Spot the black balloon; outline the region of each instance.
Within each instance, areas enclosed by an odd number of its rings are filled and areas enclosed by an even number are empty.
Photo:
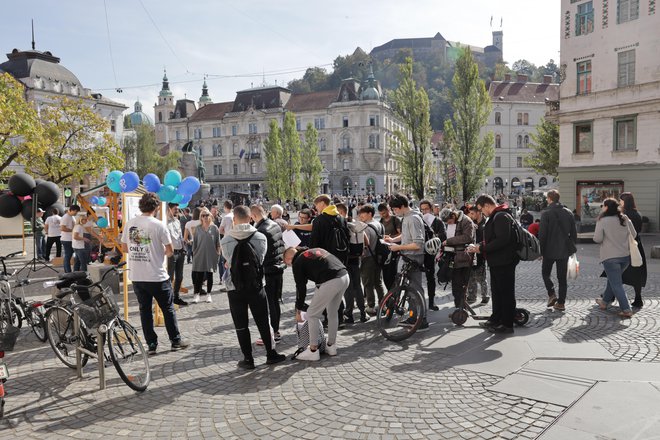
[[[29,221],[32,217],[33,201],[31,200],[25,200],[22,205],[22,215],[24,219]]]
[[[35,179],[35,182],[36,186],[40,185],[40,184],[45,182],[45,180],[41,179]]]
[[[11,218],[15,217],[21,213],[22,206],[20,201],[17,197],[12,194],[4,194],[0,196],[0,216],[6,218]]]
[[[54,182],[46,181],[48,182],[43,182],[37,185],[34,192],[38,198],[38,203],[42,206],[49,206],[57,202],[60,196],[60,192],[58,187]]]
[[[35,181],[32,176],[24,173],[17,173],[12,176],[9,180],[9,188],[14,195],[19,196],[27,196],[32,194],[34,190],[36,185]]]
[[[53,204],[46,209],[47,212],[49,212],[54,209],[57,209],[58,213],[59,216],[64,215],[65,211],[65,206],[60,203],[56,203],[54,204]]]

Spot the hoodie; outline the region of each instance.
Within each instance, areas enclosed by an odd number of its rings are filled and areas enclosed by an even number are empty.
[[[232,282],[230,269],[232,260],[233,252],[237,244],[237,240],[242,240],[254,234],[249,242],[254,248],[260,262],[263,264],[267,249],[267,239],[262,233],[258,232],[256,228],[249,224],[239,224],[233,226],[227,235],[221,240],[222,254],[226,261],[228,275],[226,279],[226,283],[227,291],[231,291],[235,290]]]
[[[335,205],[330,205],[323,210],[321,214],[315,218],[312,224],[312,231],[310,241],[310,248],[322,248],[334,254],[342,263],[346,263],[348,252],[343,253],[333,252],[333,232],[335,228],[341,229],[346,236],[346,241],[350,242],[350,234],[347,225],[346,219],[340,216]]]

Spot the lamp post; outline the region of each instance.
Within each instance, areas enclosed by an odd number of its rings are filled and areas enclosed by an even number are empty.
[[[488,194],[488,190],[489,180],[487,177],[485,180],[485,193]]]
[[[356,181],[353,182],[354,193],[357,197],[357,192],[358,182]]]

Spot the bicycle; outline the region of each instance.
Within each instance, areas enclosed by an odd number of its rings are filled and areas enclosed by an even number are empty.
[[[98,328],[103,339],[99,342],[109,349],[103,351],[103,359],[98,359],[99,362],[111,361],[123,381],[133,390],[142,392],[148,387],[150,380],[150,371],[147,353],[134,327],[120,317],[118,306],[111,288],[101,285],[109,273],[119,273],[122,264],[105,273],[101,280],[90,285],[79,285],[75,283],[63,289],[55,296],[62,301],[46,312],[47,331],[50,344],[56,355],[68,368],[77,369],[76,349],[78,345],[89,352],[96,353],[98,348],[96,332],[91,330]],[[87,353],[81,352],[81,366],[85,366],[90,358]],[[73,275],[80,281],[86,280],[86,273],[81,271],[80,275]],[[75,315],[78,315],[79,334],[75,335]],[[91,298],[80,301],[81,294],[90,293]],[[69,301],[64,300],[69,295]]]
[[[387,294],[380,303],[377,315],[377,325],[380,332],[386,339],[397,342],[405,340],[414,334],[422,323],[425,313],[424,299],[422,294],[418,291],[410,288],[409,273],[415,271],[425,271],[424,267],[420,264],[400,253],[400,255],[404,262],[393,287]]]
[[[10,375],[7,367],[3,360],[5,355],[5,351],[12,351],[18,337],[20,330],[15,324],[16,316],[15,310],[11,306],[11,287],[9,283],[10,274],[7,272],[4,260],[13,256],[20,254],[22,252],[16,252],[5,256],[0,256],[0,260],[3,266],[3,271],[0,275],[0,294],[2,295],[0,305],[0,420],[4,416],[5,398],[5,384]]]

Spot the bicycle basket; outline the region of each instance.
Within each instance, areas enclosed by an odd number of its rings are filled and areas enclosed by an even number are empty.
[[[111,289],[105,288],[98,294],[76,307],[76,309],[81,319],[88,328],[97,328],[99,325],[107,323],[116,317],[119,312],[119,307]]]
[[[0,331],[0,351],[12,351],[14,347],[16,341],[20,332],[19,328],[12,326],[8,326]]]

